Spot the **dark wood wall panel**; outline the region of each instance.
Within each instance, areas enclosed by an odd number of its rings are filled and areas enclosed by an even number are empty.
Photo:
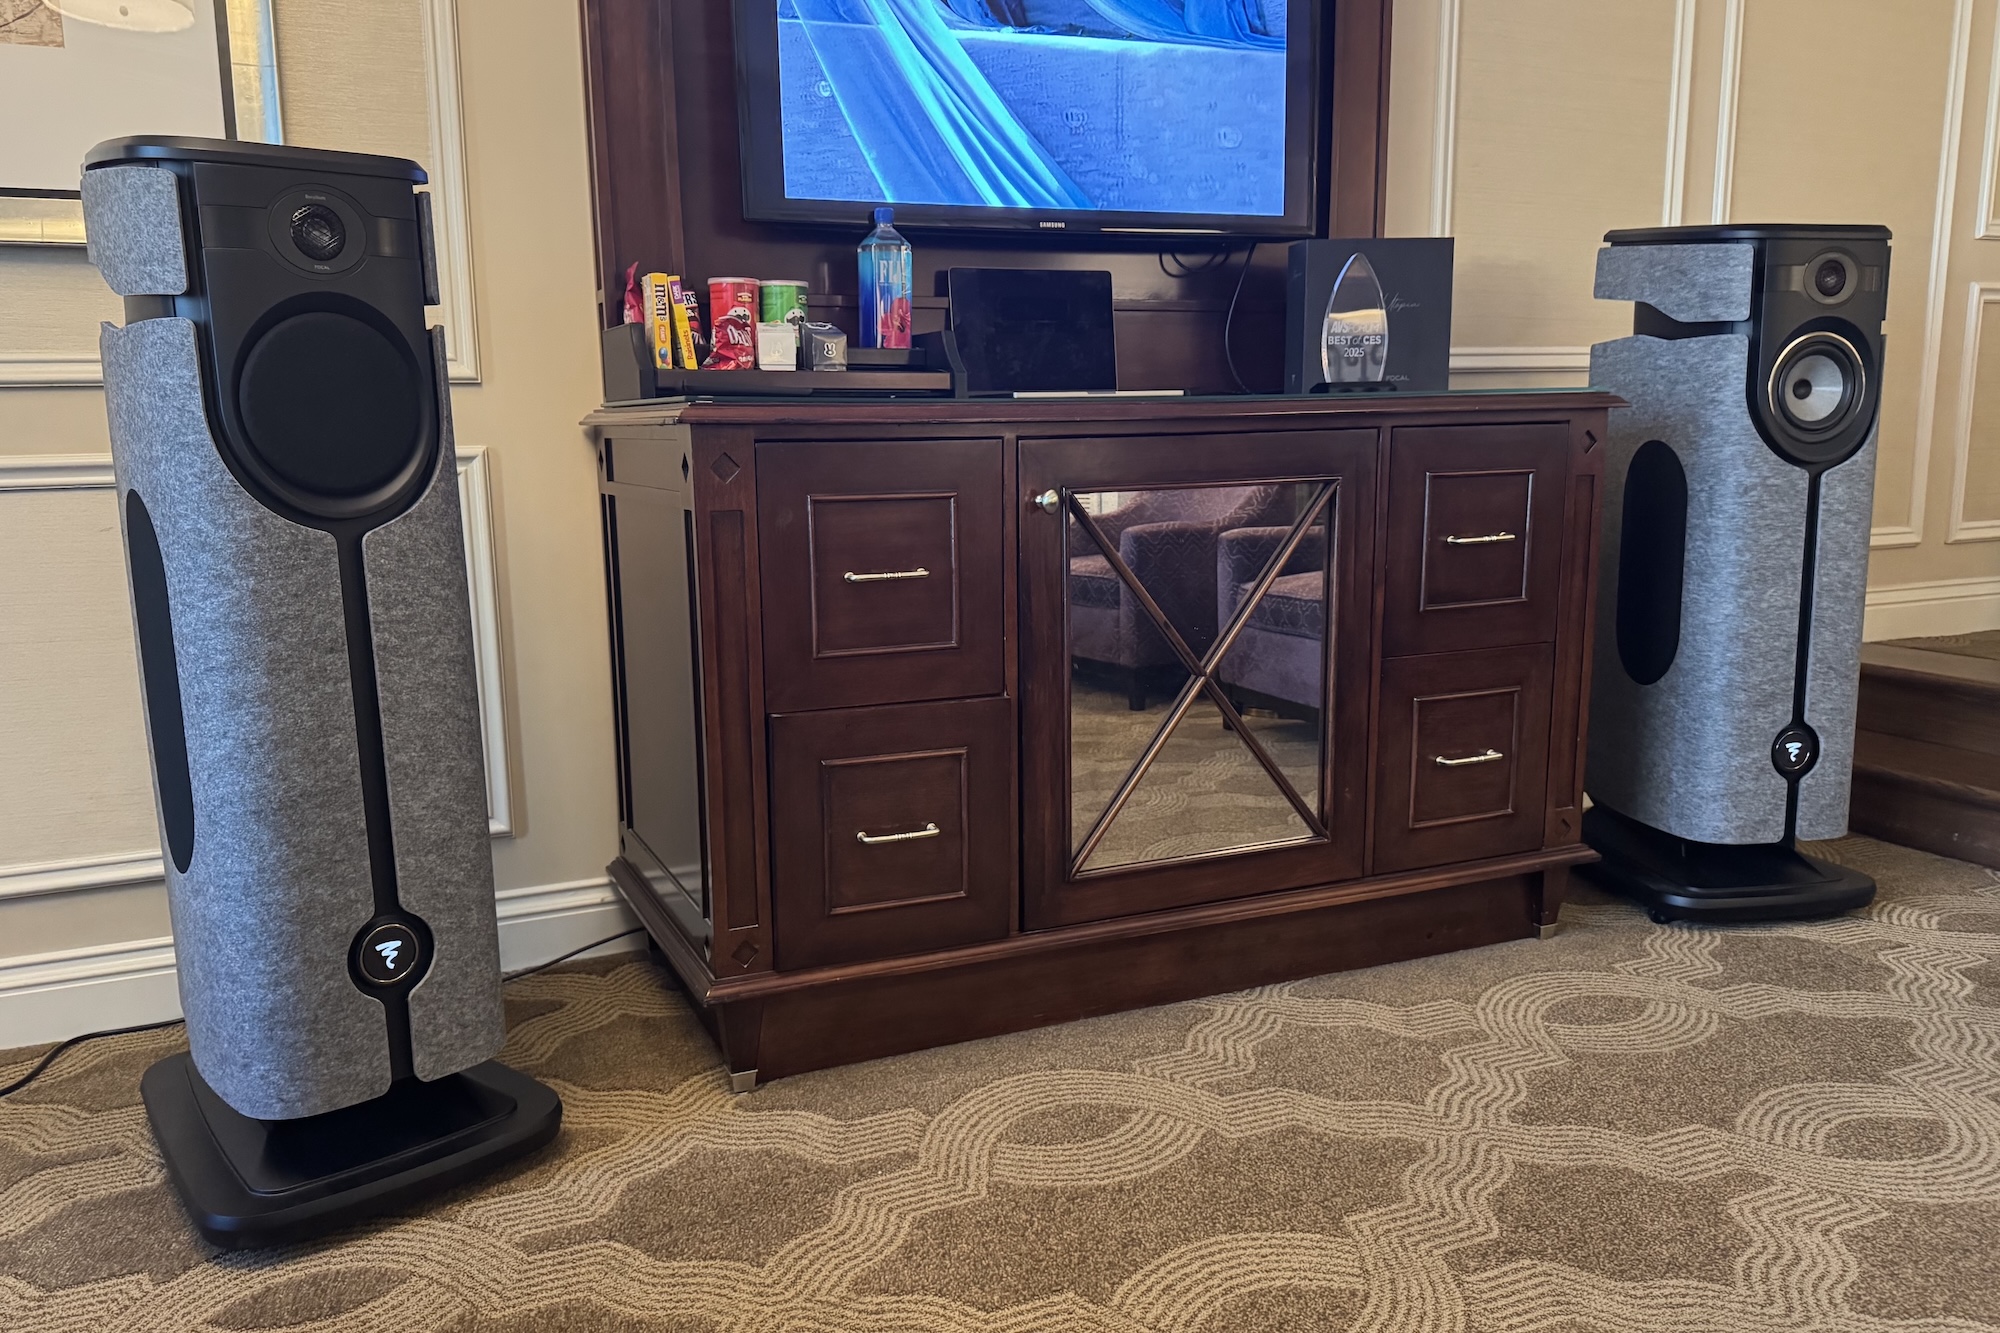
[[[817,295],[815,315],[853,330],[858,279],[853,251],[867,228],[867,208],[858,205],[849,229],[748,222],[742,216],[730,0],[583,0],[603,321],[619,322],[623,270],[633,262],[700,280],[726,274],[806,279]],[[1235,392],[1223,347],[1224,325],[1246,247],[1238,243],[1229,262],[1185,275],[1170,274],[1153,244],[1112,238],[914,233],[918,299],[942,297],[942,273],[952,266],[1106,269],[1113,274],[1121,387]],[[1391,0],[1333,0],[1330,32],[1334,58],[1329,127],[1321,145],[1321,235],[1376,235],[1381,228]],[[1283,245],[1264,244],[1245,282],[1230,339],[1245,387],[1276,392],[1282,383]],[[920,303],[917,329],[942,326],[943,303]],[[1189,262],[1199,264],[1219,243],[1187,241]]]
[[[585,69],[592,161],[601,322],[606,328],[622,320],[622,275],[628,264],[674,263],[684,250],[680,197],[681,159],[674,110],[674,47],[667,23],[670,0],[583,0]]]
[[[1392,3],[1333,3],[1334,70],[1331,117],[1332,125],[1327,207],[1328,236],[1380,236],[1384,232],[1389,106]]]

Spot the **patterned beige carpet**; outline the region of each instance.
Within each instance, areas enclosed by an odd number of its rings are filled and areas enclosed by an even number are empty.
[[[140,1069],[176,1043],[171,1031],[88,1046],[0,1111],[0,1329],[122,1333],[140,1330],[799,1330],[1098,1330],[1752,1333],[1781,1330],[1959,1333],[2000,1327],[2000,882],[1987,870],[1852,839],[1830,850],[1882,879],[1885,895],[1868,914],[1826,923],[1741,928],[1655,927],[1633,908],[1583,894],[1560,936],[1172,1006],[795,1078],[732,1097],[697,1026],[648,961],[541,974],[512,987],[510,1059],[558,1085],[569,1106],[564,1136],[539,1158],[425,1212],[299,1249],[219,1258],[194,1240],[163,1183],[135,1093]],[[23,1064],[0,1055],[0,1082]]]

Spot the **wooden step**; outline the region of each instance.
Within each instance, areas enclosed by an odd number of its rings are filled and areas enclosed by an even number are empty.
[[[1849,823],[1853,832],[1993,867],[2000,867],[2000,755],[1863,729],[1857,733]]]
[[[1888,643],[1863,646],[1857,718],[1858,730],[2000,757],[2000,661]]]

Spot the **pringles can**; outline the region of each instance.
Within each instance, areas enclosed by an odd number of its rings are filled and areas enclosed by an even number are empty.
[[[765,279],[760,283],[761,323],[787,322],[796,325],[802,325],[807,319],[808,286],[806,282],[795,280]]]
[[[709,279],[711,326],[711,352],[701,368],[715,370],[755,369],[754,329],[759,311],[759,283],[756,279],[740,277],[718,277]]]

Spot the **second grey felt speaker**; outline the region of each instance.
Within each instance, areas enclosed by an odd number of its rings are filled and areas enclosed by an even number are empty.
[[[344,1196],[326,1180],[368,1174],[354,1115],[402,1124],[382,1151],[420,1157],[423,1144],[505,1121],[533,1101],[551,1134],[553,1099],[514,1087],[506,1114],[474,1094],[503,1038],[498,945],[470,619],[442,334],[424,327],[424,306],[436,297],[420,168],[399,159],[197,140],[118,140],[93,150],[82,182],[91,257],[126,304],[125,326],[104,326],[100,343],[191,1068],[148,1073],[147,1103],[176,1179],[211,1239],[278,1239],[304,1215],[331,1216]],[[264,1138],[272,1121],[307,1126],[282,1151]],[[279,1159],[299,1178],[248,1183]]]
[[[1587,787],[1601,851],[1650,832],[1675,842],[1668,859],[1733,847],[1788,848],[1793,840],[1835,838],[1846,828],[1883,354],[1890,235],[1881,227],[1729,226],[1612,232],[1599,256],[1596,295],[1635,303],[1634,335],[1592,348],[1591,380],[1632,404],[1613,413],[1607,451]],[[1778,915],[1787,907],[1827,908],[1839,897],[1785,889],[1748,870],[1725,906],[1734,915]],[[1701,902],[1666,904],[1669,914],[1700,915]]]

